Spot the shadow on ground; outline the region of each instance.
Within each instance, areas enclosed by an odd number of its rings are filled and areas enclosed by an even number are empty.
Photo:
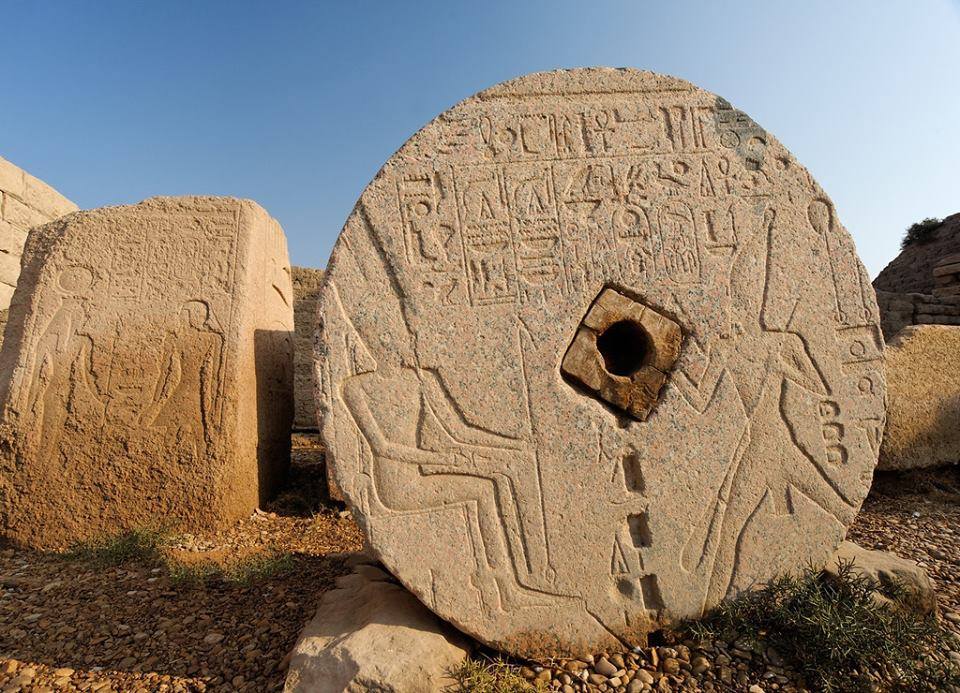
[[[295,445],[293,467],[285,485],[271,504],[224,533],[177,539],[179,543],[167,551],[188,564],[249,558],[264,555],[284,557],[275,567],[239,581],[217,573],[199,579],[183,579],[167,560],[137,559],[109,568],[86,560],[1,546],[0,553],[0,660],[17,660],[35,665],[75,669],[67,689],[132,691],[153,690],[167,682],[173,690],[265,691],[282,689],[287,657],[304,623],[312,617],[321,596],[345,570],[345,560],[363,547],[359,529],[327,495],[322,451],[312,438]],[[7,678],[0,670],[0,685]]]

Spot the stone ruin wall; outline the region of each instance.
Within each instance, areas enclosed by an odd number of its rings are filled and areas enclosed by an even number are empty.
[[[884,338],[888,343],[901,330],[907,326],[932,324],[949,325],[960,325],[960,296],[939,296],[917,293],[897,293],[879,290],[876,293],[881,316],[881,326]]]
[[[78,209],[76,205],[42,181],[20,169],[0,156],[0,309],[2,313],[2,324],[6,323],[8,309],[20,272],[20,259],[28,231],[34,226],[45,223]]]
[[[904,293],[933,294],[936,287],[934,272],[936,265],[946,256],[960,253],[960,212],[945,218],[940,226],[925,240],[908,245],[879,273],[873,283],[877,291]]]
[[[881,271],[873,282],[881,315],[881,324],[884,337],[888,343],[904,327],[915,325],[960,325],[960,275],[957,271],[960,261],[960,213],[944,218],[942,225],[934,231],[928,239],[909,245]]]
[[[949,217],[925,240],[908,245],[874,280],[883,334],[886,343],[885,360],[888,383],[887,421],[877,470],[899,470],[951,464],[957,461],[960,447],[956,432],[955,417],[958,391],[954,380],[957,338],[950,326],[960,326],[960,213]]]
[[[293,266],[292,271],[294,308],[295,340],[294,392],[295,404],[294,430],[317,430],[317,412],[313,380],[313,344],[316,321],[319,288],[324,274],[324,270]]]

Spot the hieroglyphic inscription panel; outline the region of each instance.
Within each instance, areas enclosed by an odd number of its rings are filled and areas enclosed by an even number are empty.
[[[443,114],[408,141],[367,188],[336,244],[321,300],[317,381],[328,460],[379,557],[408,587],[443,617],[490,644],[522,654],[585,652],[638,641],[665,619],[693,616],[751,584],[829,558],[867,492],[882,432],[884,391],[877,309],[867,277],[828,197],[783,147],[741,110],[681,80],[633,70],[594,69],[535,74],[484,91]],[[638,416],[627,381],[637,389],[662,340],[628,310],[611,326],[591,315],[612,294],[681,334]],[[587,368],[561,370],[568,347]]]
[[[3,350],[2,416],[11,451],[3,460],[2,477],[12,501],[3,505],[5,529],[13,539],[40,546],[56,546],[97,534],[147,525],[215,526],[256,508],[259,489],[278,471],[264,451],[282,454],[290,416],[287,400],[292,380],[292,290],[283,231],[256,204],[221,198],[159,198],[134,206],[96,210],[41,229],[28,240],[23,289],[16,293],[10,319],[17,333]]]

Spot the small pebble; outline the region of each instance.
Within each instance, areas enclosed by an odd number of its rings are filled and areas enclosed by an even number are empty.
[[[670,675],[676,675],[680,670],[680,661],[673,657],[668,657],[663,660],[661,664],[661,668],[664,673]]]
[[[223,634],[215,632],[211,632],[204,638],[203,642],[208,645],[214,645],[221,642],[224,638]]]
[[[654,678],[652,674],[648,671],[644,669],[637,670],[634,680],[650,685],[654,684]]]
[[[603,657],[593,665],[594,671],[608,678],[615,676],[618,668],[605,657]]]
[[[711,667],[709,660],[703,656],[696,656],[691,663],[691,669],[693,673],[698,675],[708,671]]]

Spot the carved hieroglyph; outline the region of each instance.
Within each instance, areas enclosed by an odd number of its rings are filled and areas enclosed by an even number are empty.
[[[426,604],[467,632],[499,648],[523,654],[593,651],[639,640],[663,619],[692,616],[756,581],[830,557],[868,490],[883,427],[884,391],[877,309],[871,285],[826,193],[775,139],[727,102],[680,80],[632,70],[592,69],[529,75],[480,93],[444,113],[405,143],[367,187],[336,244],[321,293],[320,357],[317,362],[322,431],[337,478],[379,559]],[[647,364],[646,349],[672,341],[655,326],[679,328],[681,344],[659,363],[664,383],[646,394],[649,415],[615,403],[617,388],[591,388],[561,367],[581,331],[593,330],[598,359],[621,385]],[[591,315],[607,289],[623,304],[616,335]]]
[[[11,307],[8,335],[0,356],[3,449],[0,458],[0,517],[5,535],[30,546],[57,548],[80,539],[135,527],[164,525],[196,530],[220,526],[252,512],[289,462],[289,435],[292,416],[293,342],[292,291],[285,238],[279,225],[254,203],[228,198],[155,198],[134,206],[106,208],[75,214],[32,231],[25,246],[24,267]]]

